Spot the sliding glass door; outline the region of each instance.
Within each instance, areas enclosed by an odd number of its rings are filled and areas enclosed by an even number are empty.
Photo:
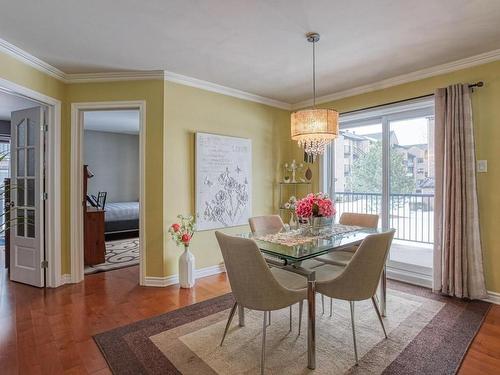
[[[395,228],[396,232],[389,258],[388,266],[399,275],[408,275],[411,280],[417,280],[427,284],[431,282],[433,254],[434,160],[433,140],[434,132],[434,110],[432,97],[431,99],[410,102],[367,110],[341,116],[340,135],[328,149],[324,159],[322,171],[324,188],[335,200],[339,217],[344,212],[380,214],[379,226]]]

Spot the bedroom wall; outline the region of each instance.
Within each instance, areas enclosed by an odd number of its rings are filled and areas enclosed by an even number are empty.
[[[98,191],[103,191],[107,192],[107,202],[130,202],[139,200],[139,135],[84,130],[84,163],[88,165],[90,170],[95,175],[89,181],[88,192],[97,196]]]
[[[284,155],[290,154],[289,129],[289,112],[264,105],[169,82],[165,84],[165,134],[164,177],[165,224],[168,226],[175,222],[177,214],[192,214],[195,210],[195,186],[194,167],[195,159],[194,136],[196,131],[248,138],[252,140],[252,206],[253,215],[262,215],[276,212],[276,188],[277,174]],[[196,257],[196,268],[202,268],[216,265],[223,261],[213,230],[195,233],[191,247]],[[166,247],[165,266],[166,270],[165,277],[178,273],[177,264],[180,251],[165,235]],[[248,226],[223,229],[226,233],[241,233],[249,230]]]
[[[500,293],[500,273],[498,269],[500,262],[500,238],[498,234],[497,226],[500,209],[500,196],[497,187],[500,183],[500,167],[499,161],[500,138],[500,61],[482,65],[405,84],[393,87],[322,104],[321,107],[334,108],[341,112],[359,109],[433,93],[435,88],[442,87],[455,83],[484,81],[485,86],[474,91],[472,95],[473,115],[476,149],[476,159],[488,159],[488,173],[477,173],[480,222],[483,244],[486,285],[489,291]],[[316,183],[316,190],[319,189],[317,178],[319,173],[318,165],[316,162],[314,172]],[[294,157],[301,153],[293,145]]]

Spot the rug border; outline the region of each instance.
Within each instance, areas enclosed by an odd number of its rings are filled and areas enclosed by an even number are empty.
[[[217,296],[176,309],[147,318],[143,319],[109,330],[98,333],[92,336],[93,339],[103,356],[111,372],[115,375],[118,370],[112,366],[103,346],[98,341],[100,336],[109,334],[114,332],[127,330],[131,333],[139,330],[141,326],[150,324],[167,314],[180,315],[188,310],[191,314],[195,310],[204,311],[203,307],[215,301],[222,304],[227,299],[233,302],[232,293],[228,292],[221,295]],[[455,367],[454,372],[456,374],[460,368],[471,345],[478,333],[491,308],[491,303],[484,301],[465,301],[457,298],[435,293],[431,289],[393,280],[389,280],[388,284],[391,289],[439,301],[445,301],[445,303],[450,303],[454,305],[472,302],[487,305],[486,311],[483,314],[479,323],[475,329],[474,334],[470,337],[460,360]],[[210,310],[207,314],[203,314],[195,319],[187,322],[197,321],[215,312]],[[394,360],[387,364],[387,369],[407,348],[411,341]],[[219,309],[219,312],[231,307],[231,302],[227,305]],[[428,326],[432,322],[429,322],[424,328]]]

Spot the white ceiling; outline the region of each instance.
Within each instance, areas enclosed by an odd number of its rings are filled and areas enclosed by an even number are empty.
[[[139,110],[102,110],[100,111],[88,111],[84,112],[84,130],[90,130],[106,132],[132,134],[139,134]]]
[[[0,90],[0,120],[11,120],[11,112],[15,111],[35,107],[40,105],[37,103],[21,97],[6,93]]]
[[[317,50],[317,96],[325,95],[468,57],[500,48],[500,0],[279,0],[151,0],[139,2],[135,0],[85,0],[46,1],[26,0],[0,0],[0,37],[67,73],[79,73],[136,70],[165,70],[290,103],[298,102],[311,97],[311,45],[305,41],[304,34],[309,31],[320,32],[321,38]]]

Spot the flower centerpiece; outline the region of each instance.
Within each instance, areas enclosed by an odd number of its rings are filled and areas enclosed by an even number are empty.
[[[178,215],[177,218],[181,220],[177,223],[173,223],[168,230],[171,239],[176,242],[177,246],[184,245],[184,251],[179,258],[179,281],[181,288],[190,288],[194,286],[195,282],[195,277],[194,273],[195,267],[195,259],[193,254],[189,250],[189,246],[194,234],[196,228],[195,221],[193,216],[188,216]]]
[[[333,216],[337,213],[333,201],[327,196],[329,195],[320,192],[315,194],[311,193],[302,199],[297,201],[295,211],[297,216],[302,223],[309,223],[314,231],[316,231],[323,227],[331,227],[333,220]]]

